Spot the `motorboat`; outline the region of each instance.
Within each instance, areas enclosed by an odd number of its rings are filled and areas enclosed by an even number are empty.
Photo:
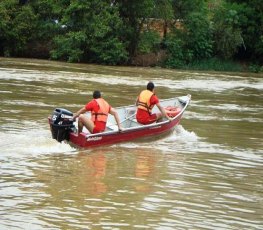
[[[136,139],[141,139],[154,136],[158,137],[162,135],[170,132],[179,124],[182,117],[191,100],[191,95],[183,96],[160,100],[161,105],[172,119],[162,118],[162,120],[148,125],[143,125],[137,122],[136,117],[136,113],[137,109],[136,105],[132,105],[115,108],[119,116],[122,129],[121,131],[119,130],[114,117],[110,113],[106,124],[106,128],[104,132],[93,134],[84,128],[82,132],[78,134],[77,125],[77,120],[73,121],[73,113],[67,109],[61,108],[56,108],[48,119],[53,140],[54,138],[59,142],[65,141],[73,146],[83,148],[89,148],[104,145],[109,145],[122,142],[132,141]],[[156,105],[151,112],[156,113],[160,112]],[[86,116],[90,116],[89,111]]]

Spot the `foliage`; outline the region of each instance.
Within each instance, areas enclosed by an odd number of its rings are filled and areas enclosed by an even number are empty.
[[[17,1],[11,1],[5,0],[0,2],[0,15],[1,19],[0,28],[0,42],[1,40],[0,49],[2,55],[7,56],[17,56],[21,55],[26,48],[26,44],[31,40],[31,35],[36,28],[36,17],[31,7],[29,6],[18,6]]]
[[[186,29],[187,48],[193,51],[193,57],[196,59],[201,59],[210,58],[213,51],[212,50],[212,32],[211,28],[210,23],[208,20],[206,11],[202,11],[204,12],[194,12],[188,15],[188,16],[185,23]]]
[[[65,35],[66,36],[59,35],[55,37],[54,42],[56,47],[59,47],[59,49],[55,49],[51,51],[51,58],[54,59],[58,59],[67,61],[72,62],[79,62],[82,57],[83,53],[82,46],[84,46],[86,38],[86,35],[82,32],[70,32]]]
[[[174,15],[175,19],[184,19],[190,14],[193,12],[199,12],[199,11],[204,9],[205,7],[205,0],[173,0],[173,5]]]
[[[123,26],[123,37],[126,42],[127,40],[127,49],[129,53],[129,56],[132,57],[135,55],[138,45],[138,43],[140,39],[141,31],[146,19],[147,18],[151,17],[154,11],[155,4],[155,0],[135,0],[131,1],[121,0],[116,0],[116,6],[117,4],[119,10],[120,16],[125,26],[124,28]]]
[[[240,7],[236,9],[240,18],[240,27],[242,32],[242,36],[244,40],[244,47],[240,47],[239,52],[239,58],[244,58],[248,59],[253,62],[258,62],[263,63],[263,42],[262,38],[263,34],[263,0],[228,0],[228,2],[235,3],[235,5]]]
[[[252,63],[252,64],[249,65],[249,71],[252,72],[256,73],[263,72],[263,66],[261,66],[257,64]]]
[[[35,34],[36,40],[44,41],[51,40],[56,36],[57,36],[61,27],[58,23],[61,19],[63,12],[63,10],[66,6],[66,4],[61,4],[63,3],[62,1],[44,0],[32,0],[31,4],[34,11],[38,18],[37,23],[37,30]]]
[[[230,59],[237,53],[238,49],[243,43],[243,39],[241,35],[240,22],[240,18],[236,9],[234,8],[238,5],[232,4],[223,4],[222,6],[218,8],[215,12],[214,19],[213,17],[215,48],[215,53],[221,57],[225,59]]]
[[[187,64],[188,62],[189,64],[189,60],[192,60],[192,56],[193,56],[191,51],[184,49],[184,41],[177,36],[178,34],[176,35],[174,34],[170,34],[167,38],[166,40],[166,44],[169,55],[169,58],[166,60],[165,65],[166,66],[172,68],[180,68]]]
[[[66,61],[83,61],[87,60],[100,63],[109,64],[115,64],[127,60],[127,53],[124,44],[118,35],[122,27],[122,23],[119,18],[117,9],[104,2],[94,0],[92,1],[72,2],[65,11],[65,13],[61,21],[61,26],[64,25],[66,33],[58,36],[55,39],[55,47],[51,53],[53,58],[59,59],[67,57]]]
[[[138,45],[138,49],[139,53],[144,54],[146,54],[152,52],[156,52],[159,50],[159,46],[161,42],[161,39],[159,34],[158,33],[158,32],[151,30],[150,30],[143,32],[141,35],[140,40]]]
[[[8,44],[7,43],[8,37],[8,33],[10,25],[9,23],[10,19],[10,16],[8,12],[11,8],[12,7],[8,6],[7,1],[6,2],[2,1],[4,2],[0,2],[0,19],[1,17],[0,24],[0,55],[2,55],[6,52],[7,52],[5,48]],[[4,55],[7,56],[9,55]]]
[[[173,19],[173,0],[155,0],[154,5],[153,13],[153,17],[160,19],[166,20],[170,20]]]
[[[92,0],[86,1],[74,0],[0,0],[0,56],[16,56],[25,57],[29,55],[36,57],[44,57],[72,62],[89,62],[112,65],[129,63],[136,54],[143,54],[151,52],[158,52],[162,49],[166,53],[168,58],[164,63],[165,66],[175,68],[191,68],[211,66],[218,64],[230,68],[232,60],[247,61],[251,63],[249,71],[260,72],[262,68],[263,58],[263,0],[135,0],[131,1],[123,0]],[[158,21],[163,29],[162,33],[155,28],[149,28],[145,31],[148,21],[153,19]]]
[[[128,54],[124,48],[124,44],[121,42],[117,40],[119,39],[114,37],[108,40],[94,43],[90,50],[95,55],[90,60],[104,64],[108,64],[113,65],[125,62],[128,58]]]
[[[231,60],[225,60],[217,58],[212,58],[208,59],[204,59],[197,61],[195,61],[184,67],[186,69],[205,70],[224,71],[234,71],[238,72],[243,71],[243,68],[241,64],[237,62],[235,62]]]
[[[212,48],[213,41],[212,40],[212,33],[209,22],[205,13],[193,12],[190,14],[188,14],[182,24],[184,29],[175,29],[173,33],[172,32],[166,41],[166,46],[169,53],[169,57],[166,63],[167,66],[172,67],[180,67],[189,64],[195,60],[206,59],[211,57],[213,51]]]

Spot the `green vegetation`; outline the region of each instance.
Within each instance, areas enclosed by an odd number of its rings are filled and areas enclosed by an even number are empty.
[[[159,34],[155,31],[145,31],[140,35],[140,39],[138,44],[138,48],[137,48],[139,53],[144,54],[150,53],[152,52],[156,52],[160,49],[161,39]]]
[[[240,71],[244,70],[256,72],[263,72],[263,0],[135,0],[131,1],[121,0],[90,0],[86,1],[76,0],[0,0],[0,56],[13,57],[25,57],[46,58],[71,62],[78,62],[117,65],[126,65],[132,63],[133,58],[139,55],[150,54],[157,54],[161,51],[167,54],[156,64],[168,68],[180,68],[187,69]],[[242,65],[237,63],[248,63]]]
[[[224,71],[232,71],[239,72],[243,71],[242,66],[242,65],[236,62],[230,60],[226,60],[217,58],[212,58],[208,59],[203,59],[199,61],[194,61],[185,67],[185,69],[201,70],[205,70]],[[255,72],[254,70],[253,72]]]

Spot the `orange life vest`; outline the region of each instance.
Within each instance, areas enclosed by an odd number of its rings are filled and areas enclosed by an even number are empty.
[[[148,111],[150,114],[152,111],[152,109],[154,105],[150,105],[150,100],[153,94],[154,96],[154,93],[149,90],[143,90],[140,94],[137,101],[137,108]]]
[[[99,109],[98,112],[92,111],[91,113],[92,117],[92,121],[94,122],[97,121],[101,121],[106,123],[107,122],[108,112],[109,114],[110,105],[102,98],[97,98],[99,99],[94,99],[98,104],[99,105]]]

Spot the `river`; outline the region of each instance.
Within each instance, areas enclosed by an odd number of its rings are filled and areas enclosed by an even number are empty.
[[[183,71],[154,68],[120,67],[75,64],[29,59],[0,58],[0,91],[1,95],[0,138],[1,153],[0,158],[0,230],[19,229],[77,229],[221,229],[263,229],[263,74]],[[138,93],[144,88],[149,80],[155,83],[157,96],[162,99],[191,94],[192,100],[181,122],[170,135],[157,139],[145,141],[141,140],[90,149],[77,149],[51,139],[47,118],[57,106],[75,112],[87,102],[95,89],[101,90],[104,97],[115,107],[134,103]]]

